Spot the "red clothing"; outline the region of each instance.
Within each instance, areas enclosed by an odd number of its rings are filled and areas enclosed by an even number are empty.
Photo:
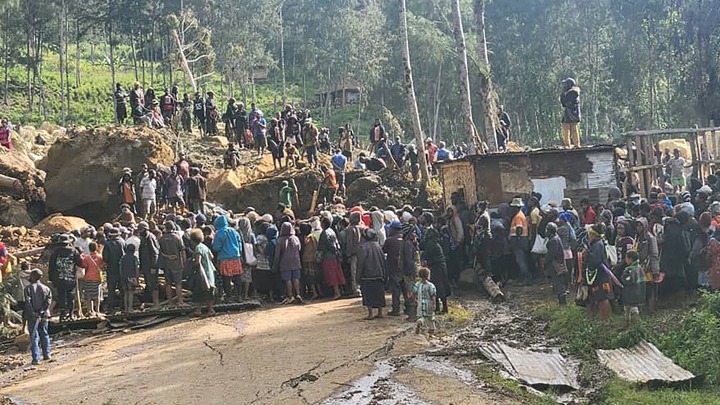
[[[592,225],[596,224],[597,218],[596,214],[593,208],[589,206],[585,212],[583,220],[583,225]]]
[[[327,170],[324,176],[327,182],[327,186],[331,189],[333,190],[337,190],[338,189],[338,185],[337,183],[335,174],[333,170]]]
[[[708,274],[710,283],[712,290],[716,290],[720,289],[720,242],[713,238],[712,237],[706,247],[707,253],[707,258],[709,259],[709,263]]]
[[[437,155],[438,147],[434,144],[430,144],[430,145],[425,147],[425,150],[428,155],[428,161],[431,165],[435,162]]]
[[[344,285],[346,281],[340,265],[340,260],[333,258],[325,258],[322,263],[322,269],[324,280],[327,286],[331,287]]]
[[[96,252],[92,252],[91,254],[87,255],[82,255],[82,263],[81,267],[85,268],[85,281],[93,281],[100,282],[101,280],[100,269],[104,267],[105,264],[101,256]]]

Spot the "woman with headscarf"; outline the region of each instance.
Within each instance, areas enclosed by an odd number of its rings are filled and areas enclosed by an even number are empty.
[[[288,222],[281,224],[280,236],[277,241],[274,257],[273,268],[279,269],[280,276],[286,287],[286,297],[282,303],[284,304],[303,303],[300,287],[300,276],[302,268],[301,261],[301,246],[300,241],[295,234],[294,226]]]
[[[688,252],[680,223],[676,218],[669,218],[665,220],[664,233],[664,242],[662,251],[660,257],[660,267],[665,276],[660,286],[660,292],[664,299],[673,300],[671,297],[676,293],[685,289],[686,285],[686,265],[688,257]]]
[[[333,299],[338,299],[341,297],[340,290],[340,286],[344,285],[346,281],[341,266],[341,251],[337,236],[332,227],[332,220],[326,217],[322,217],[321,221],[321,225],[323,229],[319,237],[316,257],[322,269],[323,275],[326,285],[332,288],[334,292]]]
[[[255,246],[257,242],[255,235],[252,230],[252,226],[249,218],[245,217],[238,218],[238,230],[244,245],[243,247],[245,252],[243,272],[240,277],[240,281],[242,284],[244,293],[243,296],[246,301],[249,297],[250,285],[252,284],[253,280],[252,276],[257,264],[257,258],[255,252],[256,251]],[[253,246],[252,253],[252,257],[248,257],[250,250],[246,247]],[[248,261],[252,261],[253,257],[255,260],[255,264],[249,264]]]
[[[377,210],[370,213],[371,221],[371,228],[377,233],[378,237],[378,243],[382,246],[384,245],[386,238],[386,234],[384,226],[384,214],[381,210]]]
[[[367,320],[383,317],[382,310],[385,306],[385,286],[388,274],[384,254],[377,240],[377,233],[371,229],[364,229],[362,233],[364,242],[360,244],[358,251],[357,280],[360,285],[362,293],[362,303],[368,310]],[[377,314],[373,316],[373,309],[377,309]]]
[[[243,273],[243,269],[241,257],[242,251],[242,240],[237,231],[230,226],[226,216],[221,215],[214,222],[216,233],[213,242],[213,251],[217,252],[217,258],[219,266],[219,271],[222,277],[222,282],[225,292],[226,298],[230,299],[232,292],[231,283],[234,287],[238,300],[241,296],[241,286],[240,277]]]
[[[641,266],[645,272],[648,283],[653,283],[657,280],[659,280],[662,260],[660,256],[657,241],[655,237],[650,231],[649,225],[647,219],[643,217],[638,217],[635,224],[636,235],[633,250],[638,252],[639,260]],[[665,241],[679,246],[676,246],[684,251],[684,242],[682,238],[682,232],[675,231],[669,240],[665,233]],[[648,297],[649,308],[652,310],[654,308],[657,298],[656,286],[647,286],[646,293]],[[666,255],[666,262],[673,259]],[[686,253],[682,260],[683,264],[687,257]],[[667,232],[667,225],[664,230]],[[662,253],[665,254],[665,248]],[[684,273],[681,267],[680,271]]]
[[[441,237],[440,233],[433,225],[435,221],[434,216],[430,213],[424,213],[420,219],[423,230],[423,236],[420,242],[420,247],[423,257],[431,271],[431,281],[435,286],[437,290],[437,299],[436,308],[441,313],[447,313],[447,298],[451,292],[447,277],[447,269],[446,258],[441,245]]]
[[[315,256],[317,249],[319,233],[315,233],[311,224],[302,222],[299,226],[300,234],[300,239],[302,246],[301,252],[302,270],[301,280],[303,285],[309,289],[311,295],[310,299],[313,300],[317,299],[321,290],[319,285],[320,281],[318,275],[317,264],[315,261]]]
[[[268,294],[269,302],[274,302],[275,277],[272,271],[272,264],[271,260],[274,260],[275,248],[277,240],[277,229],[274,225],[270,225],[266,223],[261,223],[257,225],[263,231],[257,236],[256,243],[256,253],[257,263],[253,277],[253,281],[254,289],[258,292]]]
[[[608,298],[611,291],[610,279],[604,269],[606,266],[609,270],[610,265],[603,240],[602,227],[598,225],[593,225],[588,231],[588,246],[584,247],[583,258],[585,266],[582,277],[581,285],[587,287],[588,293],[586,306],[589,316],[593,316],[597,311],[600,320],[608,320],[610,313],[610,306]]]
[[[544,234],[547,240],[546,246],[547,250],[544,261],[544,269],[545,273],[551,276],[553,291],[561,306],[566,305],[566,301],[568,280],[568,270],[566,266],[563,250],[563,246],[560,238],[557,233],[558,229],[554,221],[547,224]]]

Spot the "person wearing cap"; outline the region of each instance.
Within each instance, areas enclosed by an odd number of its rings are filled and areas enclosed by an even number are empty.
[[[42,358],[47,361],[51,360],[51,349],[50,340],[48,332],[48,320],[50,316],[50,307],[52,300],[52,294],[50,288],[45,285],[40,281],[42,276],[42,271],[36,268],[31,271],[29,279],[30,283],[24,290],[24,317],[28,320],[30,339],[30,349],[32,357],[32,364],[37,365],[40,361],[40,345],[42,349]]]
[[[527,219],[522,210],[524,204],[521,198],[517,197],[512,200],[510,207],[510,215],[512,219],[509,230],[511,246],[520,273],[519,276],[522,283],[527,283],[531,277],[528,265],[528,228]]]
[[[120,198],[121,205],[124,204],[128,206],[134,213],[135,211],[136,196],[135,185],[132,178],[132,171],[124,171],[118,185],[117,193]]]
[[[576,84],[575,79],[568,78],[562,81],[562,92],[560,97],[560,101],[564,111],[562,122],[562,134],[565,147],[571,147],[571,142],[573,147],[580,147],[578,124],[581,120],[580,107],[579,108],[580,100],[580,89]]]
[[[60,321],[66,321],[72,319],[75,306],[76,272],[75,266],[82,266],[82,260],[80,254],[73,245],[75,239],[69,234],[61,234],[58,240],[58,246],[53,252],[49,261],[49,278],[57,290],[58,294],[57,301],[58,308],[60,309]]]
[[[120,282],[120,261],[125,251],[125,241],[120,236],[119,229],[112,227],[105,231],[105,238],[104,247],[102,251],[102,258],[106,265],[107,285],[108,296],[105,302],[105,313],[110,314],[116,309],[116,290],[123,291]]]
[[[570,198],[563,198],[561,202],[561,211],[563,212],[567,212],[571,213],[574,217],[574,221],[579,221],[580,217],[577,211],[574,209],[572,201]],[[579,222],[575,222],[572,226],[579,226]]]

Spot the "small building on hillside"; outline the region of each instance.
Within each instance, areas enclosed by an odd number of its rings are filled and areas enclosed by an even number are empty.
[[[497,153],[469,156],[462,159],[438,163],[439,177],[443,190],[443,202],[446,207],[451,205],[451,196],[455,193],[460,194],[469,205],[486,199],[491,207],[496,207],[501,203],[510,202],[515,195],[529,197],[534,190],[543,196],[541,203],[545,204],[553,201],[559,204],[563,198],[570,198],[576,203],[583,198],[587,198],[594,202],[606,203],[609,188],[616,186],[616,162],[615,147],[610,145],[570,149],[543,149],[519,152]]]
[[[316,94],[318,98],[319,105],[325,105],[328,101],[328,97],[331,105],[336,106],[342,106],[346,104],[356,104],[360,102],[361,92],[360,84],[355,79],[345,79],[343,82],[331,87],[319,90]]]

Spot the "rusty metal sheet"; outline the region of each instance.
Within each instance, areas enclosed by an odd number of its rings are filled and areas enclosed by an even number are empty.
[[[501,343],[497,343],[481,348],[481,352],[488,358],[499,363],[515,378],[532,386],[562,386],[578,390],[579,386],[577,379],[577,364],[565,358],[557,352],[547,353],[516,349]]]
[[[652,382],[679,382],[691,380],[695,377],[693,374],[673,363],[671,359],[662,354],[654,345],[645,341],[643,341],[632,348],[628,349],[624,348],[612,350],[597,350],[597,354],[601,363],[616,373],[623,379],[633,382],[645,383]]]

